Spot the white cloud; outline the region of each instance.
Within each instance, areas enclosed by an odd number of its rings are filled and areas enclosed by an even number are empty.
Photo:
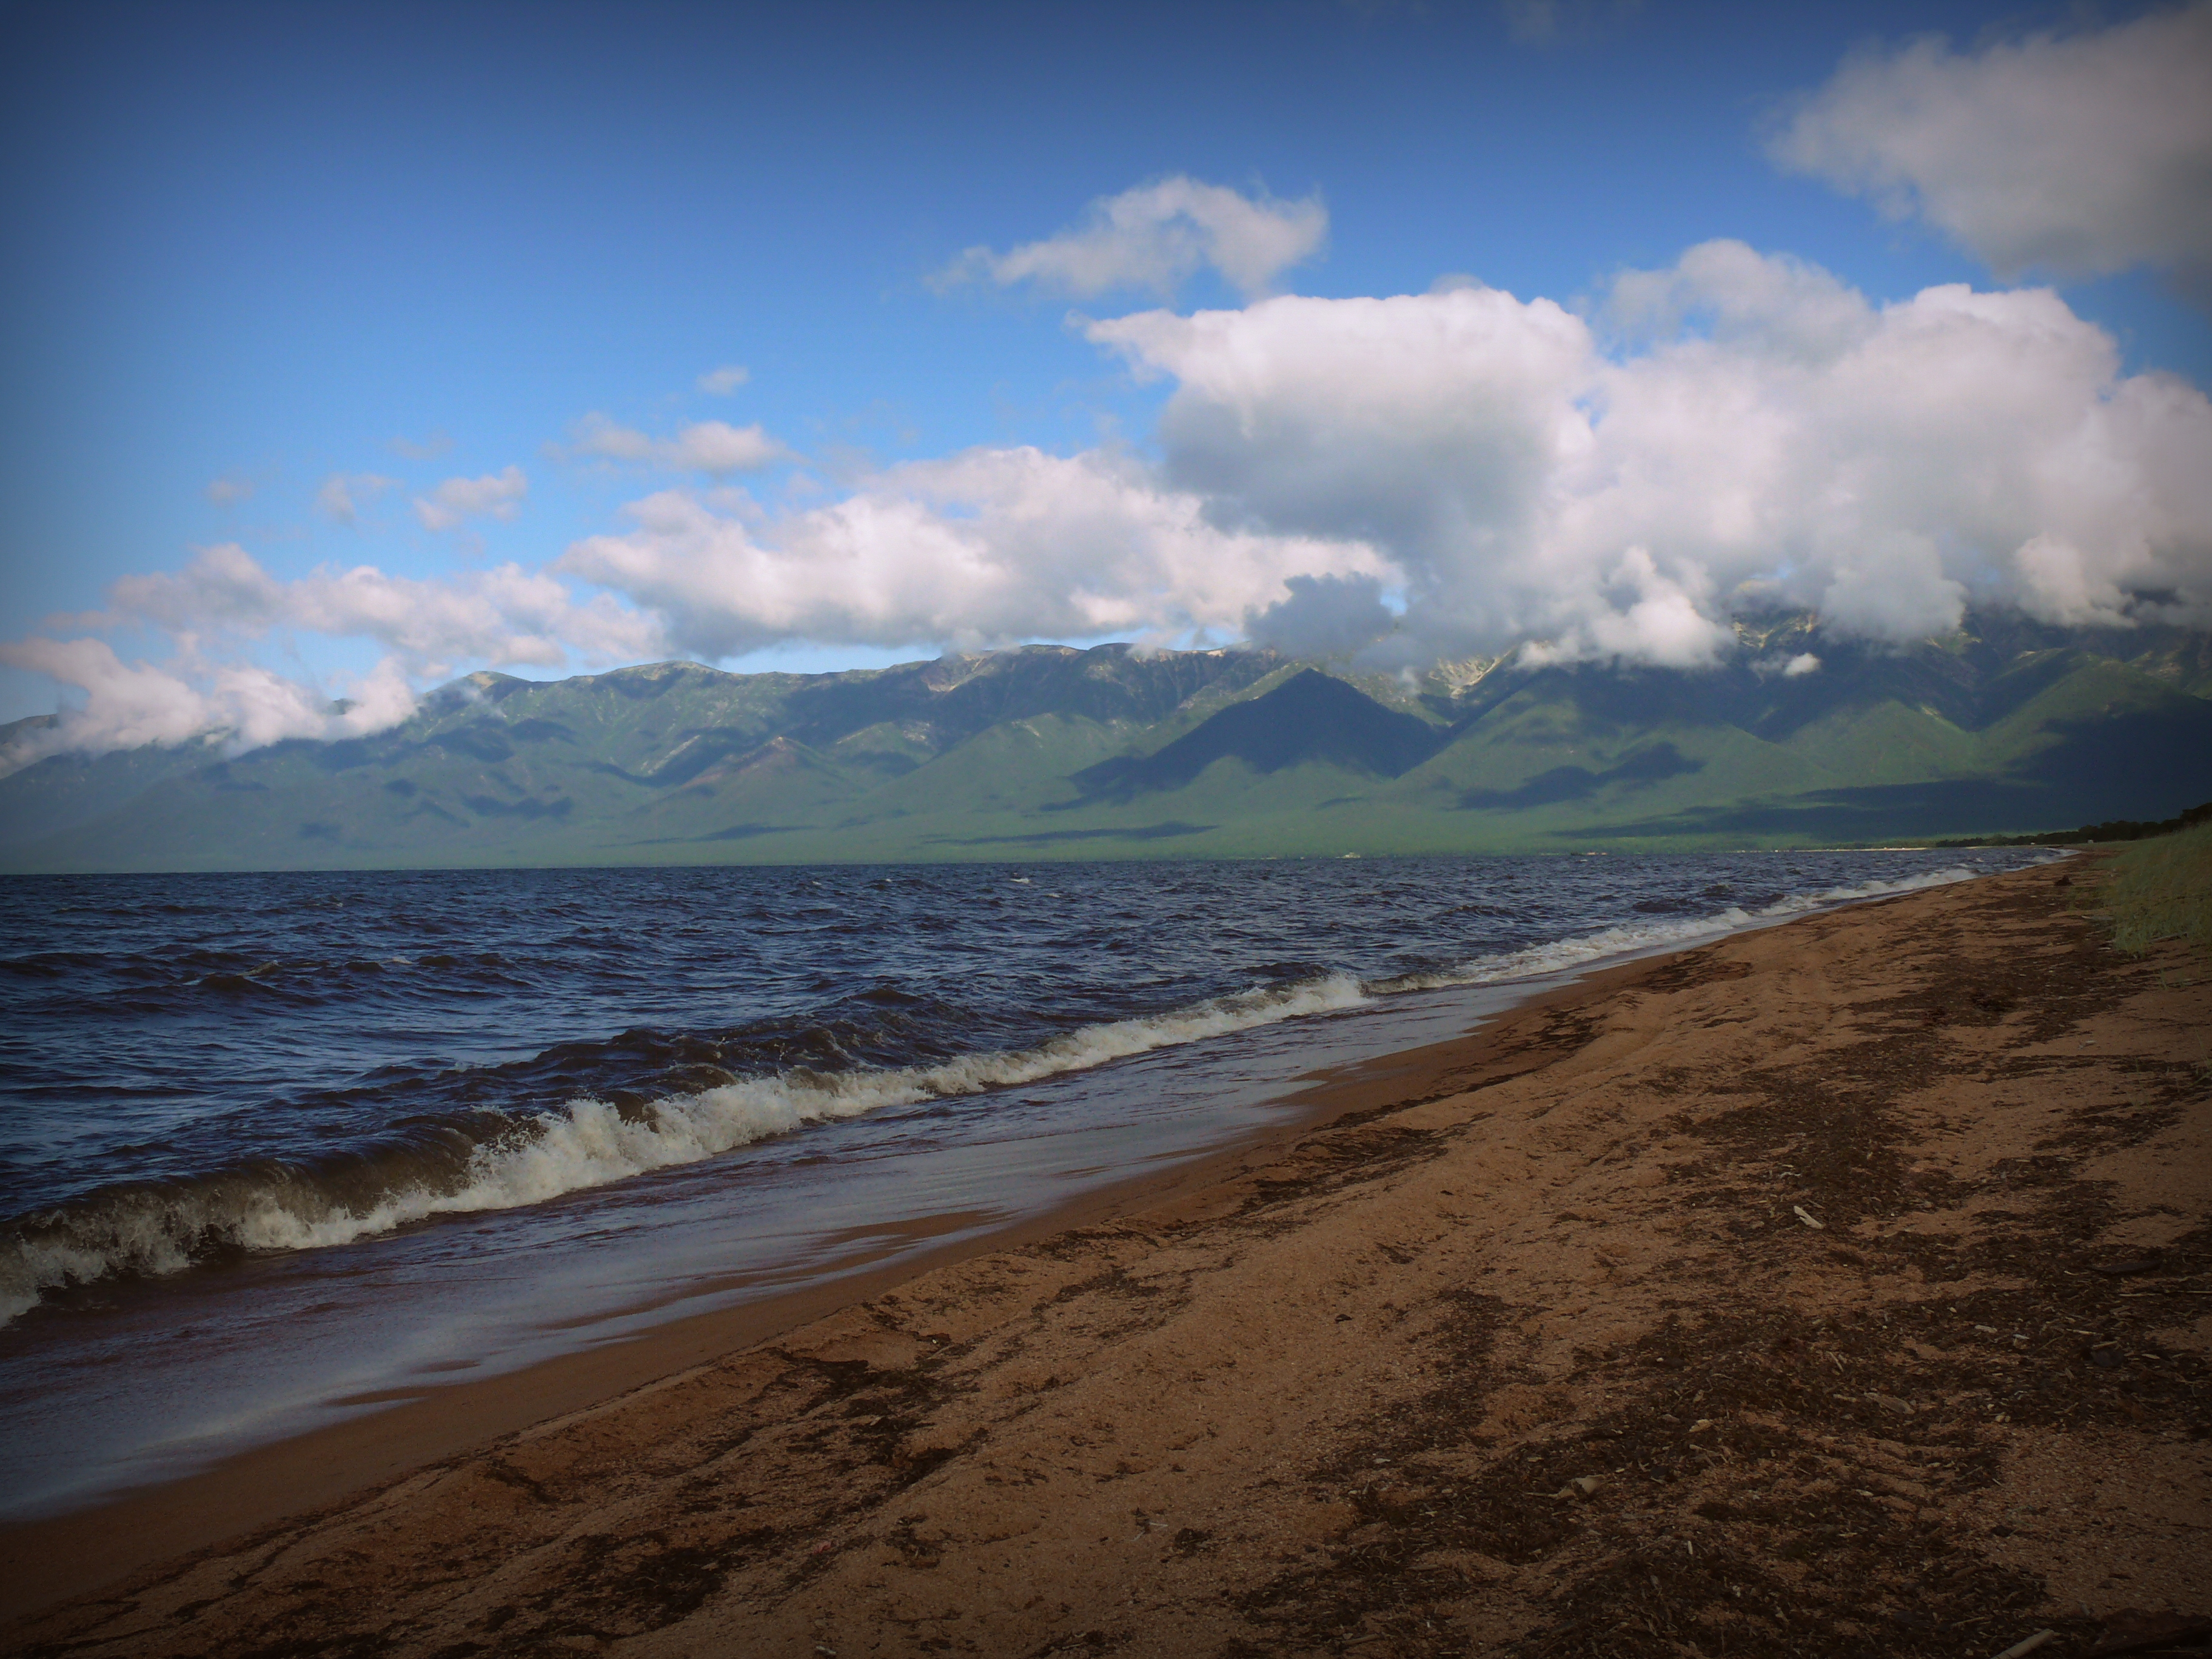
[[[1001,254],[982,247],[971,248],[939,279],[950,283],[981,275],[1004,286],[1029,280],[1085,298],[1117,289],[1147,289],[1164,297],[1200,268],[1210,267],[1248,296],[1267,290],[1282,271],[1319,253],[1327,239],[1328,212],[1318,197],[1285,202],[1262,195],[1255,198],[1179,175],[1092,202],[1083,226]]]
[[[0,755],[0,774],[52,754],[204,739],[231,754],[285,738],[359,736],[396,724],[414,710],[413,684],[447,678],[465,665],[548,668],[633,662],[663,653],[666,643],[658,620],[602,593],[583,601],[556,575],[511,564],[429,580],[391,575],[372,566],[320,568],[289,580],[274,577],[240,546],[227,544],[200,550],[181,571],[124,578],[111,586],[107,611],[75,620],[92,628],[149,627],[167,634],[176,648],[165,663],[123,662],[106,641],[92,637],[0,641],[0,663],[46,675],[85,694],[82,706],[65,708],[56,724],[25,732]],[[374,641],[383,649],[375,670],[339,687],[350,706],[334,709],[331,692],[252,662],[250,644],[277,633]]]
[[[1063,459],[1029,448],[975,450],[940,461],[907,464],[872,477],[844,501],[781,516],[715,509],[690,493],[667,490],[631,505],[632,531],[578,542],[554,568],[619,592],[662,617],[677,646],[713,659],[787,640],[896,646],[927,641],[975,647],[1034,637],[1179,636],[1200,628],[1237,633],[1247,611],[1283,599],[1285,575],[1386,574],[1385,564],[1358,543],[1224,528],[1208,521],[1197,495],[1163,489],[1138,465],[1103,453]]]
[[[790,451],[757,423],[738,428],[719,420],[697,422],[684,427],[673,439],[658,441],[638,430],[620,426],[596,411],[574,424],[568,446],[556,452],[567,458],[583,457],[645,465],[675,471],[695,471],[720,478],[736,472],[758,471],[793,457]]]
[[[788,452],[757,423],[738,428],[717,420],[684,426],[672,444],[663,446],[664,464],[680,470],[694,471],[714,476],[761,470],[787,456]]]
[[[421,461],[436,459],[453,448],[453,441],[450,435],[441,430],[433,432],[421,441],[411,440],[403,435],[396,435],[388,441],[388,448],[404,459]]]
[[[1797,678],[1818,672],[1821,665],[1821,659],[1810,652],[1785,656],[1778,653],[1751,660],[1749,665],[1753,673],[1762,678]]]
[[[528,486],[520,467],[511,465],[501,472],[474,478],[452,477],[439,484],[428,497],[416,497],[413,506],[424,528],[436,532],[453,528],[473,516],[489,516],[505,520],[515,517]]]
[[[1690,665],[1728,648],[1727,614],[1756,599],[1817,607],[1834,627],[1881,639],[1915,638],[1954,626],[1969,600],[2014,605],[2055,623],[2118,622],[2178,598],[2168,613],[2212,619],[2212,407],[2196,389],[2162,375],[2122,376],[2113,341],[2044,289],[1990,294],[1951,285],[1879,308],[1814,268],[1723,242],[1692,249],[1673,270],[1624,278],[1607,311],[1640,330],[1620,355],[1608,355],[1585,322],[1551,303],[1477,289],[1381,300],[1273,299],[1234,312],[1146,313],[1091,325],[1091,337],[1178,383],[1160,422],[1166,484],[1202,498],[1211,520],[1267,535],[1361,539],[1393,562],[1407,579],[1401,645],[1442,655],[1544,639],[1553,654]]]
[[[1771,148],[1780,162],[1873,198],[1891,216],[1918,215],[1959,240],[2002,276],[2039,268],[2061,276],[2099,275],[2142,264],[2172,269],[2201,283],[2212,271],[2212,4],[2199,3],[2070,35],[2039,34],[1960,53],[1936,37],[1852,56],[1780,129]]]
[[[728,364],[721,366],[698,377],[696,383],[698,390],[708,394],[720,396],[727,395],[750,380],[750,371],[744,365]]]
[[[315,495],[318,507],[336,521],[349,526],[356,524],[360,508],[386,492],[399,486],[398,480],[371,473],[333,473],[325,479]]]
[[[0,643],[0,663],[41,673],[84,693],[83,704],[64,708],[51,725],[23,731],[0,749],[0,775],[53,754],[204,742],[215,753],[234,754],[288,738],[334,738],[367,734],[396,724],[413,710],[415,700],[404,673],[390,658],[344,687],[343,704],[319,688],[249,663],[160,666],[121,661],[105,641],[34,639]]]
[[[1698,666],[1735,649],[1731,615],[1777,604],[1818,610],[1833,631],[1901,641],[1947,629],[1975,602],[2063,623],[2212,623],[2212,402],[2178,378],[2122,373],[2114,341],[2050,291],[1939,287],[1879,307],[1814,265],[1722,241],[1692,248],[1668,270],[1625,274],[1586,319],[1555,304],[1462,283],[1421,295],[1328,300],[1284,296],[1189,316],[1158,309],[1088,325],[1139,375],[1170,379],[1157,466],[1111,449],[1059,457],[1030,447],[983,449],[885,468],[773,512],[737,487],[665,489],[629,506],[626,529],[580,540],[553,564],[401,578],[366,564],[279,579],[235,544],[203,549],[182,569],[115,582],[106,613],[76,626],[166,631],[173,661],[126,664],[100,640],[23,640],[0,658],[79,687],[86,704],[37,744],[180,741],[219,726],[234,744],[332,728],[325,694],[252,665],[248,647],[283,633],[374,641],[398,689],[472,665],[554,667],[685,652],[709,660],[787,641],[898,647],[1116,635],[1162,643],[1243,635],[1304,651],[1369,651],[1372,661],[1465,657],[1532,642],[1533,657]],[[738,470],[775,442],[761,431],[707,422],[662,440],[603,422],[582,430],[583,453],[715,472]],[[422,503],[443,515],[512,511],[524,479],[452,479]],[[1804,653],[1759,666],[1785,678],[1819,668]],[[362,703],[395,720],[405,697],[383,692]],[[349,506],[359,475],[332,480]]]
[[[256,486],[251,479],[237,475],[227,475],[211,481],[205,488],[205,497],[215,505],[226,507],[240,504],[251,498],[255,492]]]
[[[1288,575],[1283,582],[1287,597],[1265,605],[1249,608],[1243,620],[1243,631],[1253,642],[1300,657],[1326,657],[1352,654],[1395,631],[1398,617],[1383,601],[1384,583],[1374,575]]]
[[[647,462],[653,459],[655,441],[643,432],[620,426],[605,415],[594,411],[572,425],[569,443],[562,453],[570,457],[583,457],[631,462]]]
[[[289,581],[272,577],[244,549],[228,544],[201,550],[181,572],[123,578],[110,586],[108,623],[152,623],[197,649],[216,635],[256,640],[280,628],[336,638],[373,638],[419,676],[439,678],[465,662],[503,666],[559,667],[578,656],[594,661],[635,660],[658,649],[662,641],[653,623],[604,597],[580,604],[564,582],[544,571],[531,572],[512,563],[435,580],[391,575],[374,566],[325,567]]]

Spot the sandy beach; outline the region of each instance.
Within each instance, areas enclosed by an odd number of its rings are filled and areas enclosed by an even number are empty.
[[[1318,1089],[1304,1126],[965,1256],[849,1286],[834,1304],[757,1310],[385,1413],[119,1505],[0,1534],[8,1651],[27,1654],[1206,1655],[1996,1655],[2046,1630],[2043,1655],[2164,1651],[2212,1619],[2212,994],[2203,960],[2116,953],[2087,915],[2094,875],[2076,860],[1814,916],[1590,977],[1480,1030]]]

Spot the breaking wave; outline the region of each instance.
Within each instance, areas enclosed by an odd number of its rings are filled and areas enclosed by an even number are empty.
[[[801,1067],[627,1108],[589,1097],[509,1121],[477,1140],[459,1122],[314,1170],[270,1161],[203,1176],[106,1188],[73,1203],[17,1218],[0,1237],[0,1320],[14,1319],[51,1290],[118,1274],[162,1275],[228,1254],[304,1249],[341,1244],[435,1216],[517,1207],[725,1152],[812,1124],[856,1117],[881,1109],[1024,1085],[1150,1051],[1367,1002],[1370,994],[1352,975],[1332,975],[1297,985],[1232,994],[1165,1014],[1084,1027],[1024,1051],[978,1054],[921,1066],[825,1073]]]
[[[1141,1054],[1303,1017],[1340,1012],[1406,991],[1539,977],[1611,957],[1677,946],[1823,908],[1963,881],[1982,872],[1960,866],[1777,898],[1756,908],[1730,906],[1698,915],[1625,924],[1439,969],[1366,981],[1340,973],[1208,999],[1169,1012],[1089,1025],[1026,1048],[970,1054],[927,1065],[830,1071],[799,1066],[635,1104],[580,1097],[558,1109],[509,1118],[489,1113],[415,1123],[404,1135],[310,1164],[270,1158],[198,1176],[109,1186],[61,1205],[22,1214],[0,1228],[0,1323],[15,1318],[51,1291],[119,1275],[160,1276],[222,1256],[335,1246],[438,1216],[517,1207],[706,1158],[806,1127],[895,1107],[1027,1084]]]
[[[1826,908],[1954,884],[1984,873],[1962,866],[1954,866],[1892,880],[1874,880],[1808,893],[1786,895],[1754,908],[1734,906],[1675,921],[1628,923],[1518,951],[1477,958],[1453,969],[1402,975],[1375,982],[1373,990],[1383,994],[1531,978],[1573,969],[1595,961],[1684,945]]]

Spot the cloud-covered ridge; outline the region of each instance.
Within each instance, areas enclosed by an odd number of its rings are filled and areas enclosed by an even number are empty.
[[[1732,618],[1779,605],[1819,612],[1829,633],[1899,642],[1948,631],[1969,605],[2015,609],[2056,624],[2212,623],[2212,403],[2179,378],[2124,372],[2114,340],[2051,291],[1942,286],[1880,305],[1810,264],[1723,240],[1692,248],[1667,269],[1623,274],[1586,313],[1475,285],[1390,297],[1273,297],[1228,310],[1143,312],[1084,325],[1097,345],[1169,389],[1152,459],[1109,447],[1062,456],[1030,447],[988,447],[851,473],[834,498],[788,494],[771,502],[729,484],[663,488],[627,505],[622,527],[579,540],[553,562],[404,580],[367,564],[278,580],[234,544],[204,550],[182,570],[114,583],[108,612],[54,629],[155,629],[175,642],[173,661],[131,665],[93,638],[19,641],[0,657],[79,689],[84,705],[35,742],[96,749],[225,730],[233,744],[333,732],[328,693],[249,665],[253,644],[286,632],[374,641],[384,664],[360,708],[398,719],[407,687],[472,665],[550,667],[683,653],[711,661],[786,642],[927,649],[1116,636],[1162,644],[1255,640],[1389,666],[1523,649],[1533,658],[1701,668],[1737,651]],[[670,463],[702,427],[663,441],[607,423],[586,434],[603,458]],[[520,495],[520,472],[441,485],[447,510],[497,512]],[[696,471],[757,453],[758,430],[707,423]],[[1811,659],[1771,664],[1778,675],[1814,672]]]
[[[1166,640],[1206,629],[1234,633],[1249,608],[1279,595],[1285,574],[1375,573],[1384,564],[1364,542],[1253,532],[1211,522],[1201,497],[1162,487],[1148,470],[1129,458],[1097,452],[1066,459],[1029,447],[987,449],[885,469],[836,503],[775,516],[671,489],[632,504],[628,532],[587,538],[570,549],[554,568],[617,592],[662,619],[674,646],[712,659],[793,639],[842,644],[987,646],[1035,638],[1122,635]]]
[[[164,666],[122,661],[105,641],[88,637],[68,640],[37,638],[0,644],[0,664],[42,673],[84,694],[83,704],[63,708],[50,724],[19,727],[0,748],[0,775],[58,752],[92,752],[202,741],[215,752],[234,754],[289,738],[337,738],[381,731],[405,719],[416,707],[415,695],[397,661],[389,658],[344,686],[343,698],[253,663],[237,661]]]
[[[1403,575],[1408,643],[1444,655],[1536,638],[1559,655],[1695,666],[1727,648],[1729,613],[1753,601],[1816,608],[1833,628],[1883,640],[1915,638],[1953,628],[1969,601],[2014,606],[2051,623],[2124,623],[2139,614],[2212,621],[2212,407],[2197,389],[2166,375],[2122,375],[2113,340],[2046,289],[1985,293],[1947,285],[1879,307],[1814,267],[1722,241],[1692,249],[1674,269],[1624,278],[1612,313],[1626,333],[1609,351],[1589,322],[1553,303],[1479,289],[1385,299],[1276,298],[1238,311],[1144,313],[1091,325],[1091,337],[1177,384],[1161,420],[1164,483],[1204,499],[1211,520],[1263,533],[1369,542]]]
[[[659,653],[663,636],[657,619],[601,595],[581,600],[558,578],[511,564],[435,580],[392,576],[373,566],[321,568],[289,581],[274,577],[237,544],[202,549],[181,572],[125,578],[112,586],[106,613],[72,619],[85,629],[149,628],[167,633],[178,647],[167,663],[124,663],[106,641],[90,635],[0,642],[0,663],[44,674],[79,694],[52,725],[21,729],[0,753],[0,774],[59,751],[88,752],[205,739],[232,754],[288,738],[326,738],[368,734],[398,723],[414,711],[416,684],[446,678],[464,664],[547,668],[636,660]],[[374,668],[328,688],[252,660],[249,646],[281,630],[374,641],[382,651]]]

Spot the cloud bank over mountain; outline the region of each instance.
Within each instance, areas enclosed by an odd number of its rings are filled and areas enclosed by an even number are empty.
[[[368,565],[278,582],[235,545],[204,550],[182,572],[117,583],[112,619],[160,627],[186,645],[174,720],[148,721],[152,684],[35,640],[4,652],[84,690],[83,710],[40,739],[101,748],[204,717],[249,733],[319,730],[304,691],[272,713],[260,682],[195,677],[218,644],[287,628],[372,640],[386,651],[380,684],[446,672],[459,664],[549,667],[681,653],[715,659],[793,640],[881,647],[987,646],[1030,638],[1262,639],[1407,663],[1528,645],[1540,658],[1699,668],[1729,649],[1733,614],[1779,605],[1816,611],[1841,634],[1899,642],[1954,628],[1967,605],[2010,606],[2052,624],[2212,621],[2212,402],[2178,378],[2123,372],[2116,343],[2050,289],[1942,287],[1879,306],[1804,262],[1724,240],[1696,246],[1668,269],[1623,274],[1587,313],[1474,286],[1386,298],[1269,297],[1233,310],[1143,312],[1086,324],[1086,335],[1139,376],[1167,383],[1156,461],[1106,448],[1059,457],[1030,447],[982,449],[864,474],[834,501],[775,508],[745,490],[671,483],[629,503],[627,529],[582,539],[538,571],[512,565],[433,580],[399,580]],[[693,430],[670,444],[601,426],[590,453],[672,471],[708,471],[725,456]],[[520,470],[443,491],[441,512],[501,512],[520,497]]]
[[[1252,641],[1391,668],[1521,647],[1532,659],[1704,669],[1734,650],[1732,617],[1780,606],[1815,611],[1835,636],[1900,643],[1954,628],[1967,607],[2009,608],[2051,625],[2212,624],[2212,402],[2185,379],[2126,366],[2119,343],[2051,287],[1942,284],[1882,301],[1807,261],[1732,239],[1702,242],[1662,268],[1617,271],[1588,295],[1523,296],[1456,278],[1425,293],[1324,297],[1276,290],[1328,242],[1328,208],[1174,174],[1097,200],[1071,229],[1002,252],[976,246],[935,279],[1092,299],[1148,290],[1158,307],[1068,319],[1109,374],[1162,399],[1145,445],[1109,441],[1065,453],[1013,441],[885,465],[824,438],[811,455],[754,422],[673,421],[664,435],[590,413],[543,445],[546,462],[633,491],[605,531],[484,569],[474,525],[525,520],[531,483],[520,465],[411,488],[374,471],[329,471],[315,500],[321,515],[363,536],[420,530],[454,555],[446,574],[400,576],[372,562],[278,577],[237,542],[200,549],[181,569],[115,581],[106,609],[0,647],[0,660],[71,689],[59,720],[9,738],[0,768],[70,746],[93,751],[221,729],[234,747],[398,720],[428,682],[473,666],[558,670],[687,654],[714,661],[794,642],[900,652],[1118,636],[1158,646]],[[2212,78],[2212,5],[1956,50],[1935,39],[1858,52],[1788,111],[1770,137],[1775,159],[1957,238],[2006,279],[2031,270],[2065,278],[2146,265],[2193,283],[2212,263],[2212,102],[2190,94]],[[368,668],[329,686],[269,665],[301,635],[354,642]],[[1194,278],[1224,283],[1241,303],[1180,310],[1172,296]],[[750,380],[733,363],[699,376],[697,389],[727,397]],[[167,656],[128,662],[116,646],[152,639]]]
[[[1176,384],[1160,422],[1164,479],[1204,499],[1210,519],[1256,531],[1373,544],[1405,584],[1404,632],[1424,655],[1491,649],[1533,637],[1559,655],[1695,667],[1724,647],[1729,614],[1754,602],[1817,609],[1832,627],[1870,638],[1905,641],[1954,627],[1966,603],[2008,605],[2058,623],[2212,617],[2212,404],[2185,382],[2120,372],[2115,343],[2046,289],[1987,293],[1947,286],[1879,307],[1804,263],[1718,241],[1692,249],[1672,269],[1621,276],[1593,324],[1553,303],[1477,289],[1379,300],[1273,299],[1235,312],[1147,313],[1091,325],[1090,337]]]
[[[1880,307],[1803,262],[1716,241],[1661,270],[1621,276],[1590,316],[1480,287],[1374,300],[1274,296],[1232,311],[1150,311],[1087,325],[1086,334],[1140,375],[1169,381],[1156,465],[1108,450],[1059,458],[1030,447],[986,450],[880,471],[833,504],[774,513],[747,495],[667,489],[630,505],[629,531],[582,540],[554,565],[656,617],[674,647],[713,658],[798,638],[894,647],[927,641],[981,646],[1032,637],[1309,638],[1345,651],[1378,642],[1404,661],[1498,650],[1530,640],[1549,658],[1699,667],[1729,647],[1729,617],[1750,606],[1811,608],[1845,635],[1902,642],[1954,627],[1966,605],[2012,606],[2052,624],[2212,621],[2212,404],[2174,378],[2122,373],[2116,343],[2045,289],[1983,293],[1956,285]]]

